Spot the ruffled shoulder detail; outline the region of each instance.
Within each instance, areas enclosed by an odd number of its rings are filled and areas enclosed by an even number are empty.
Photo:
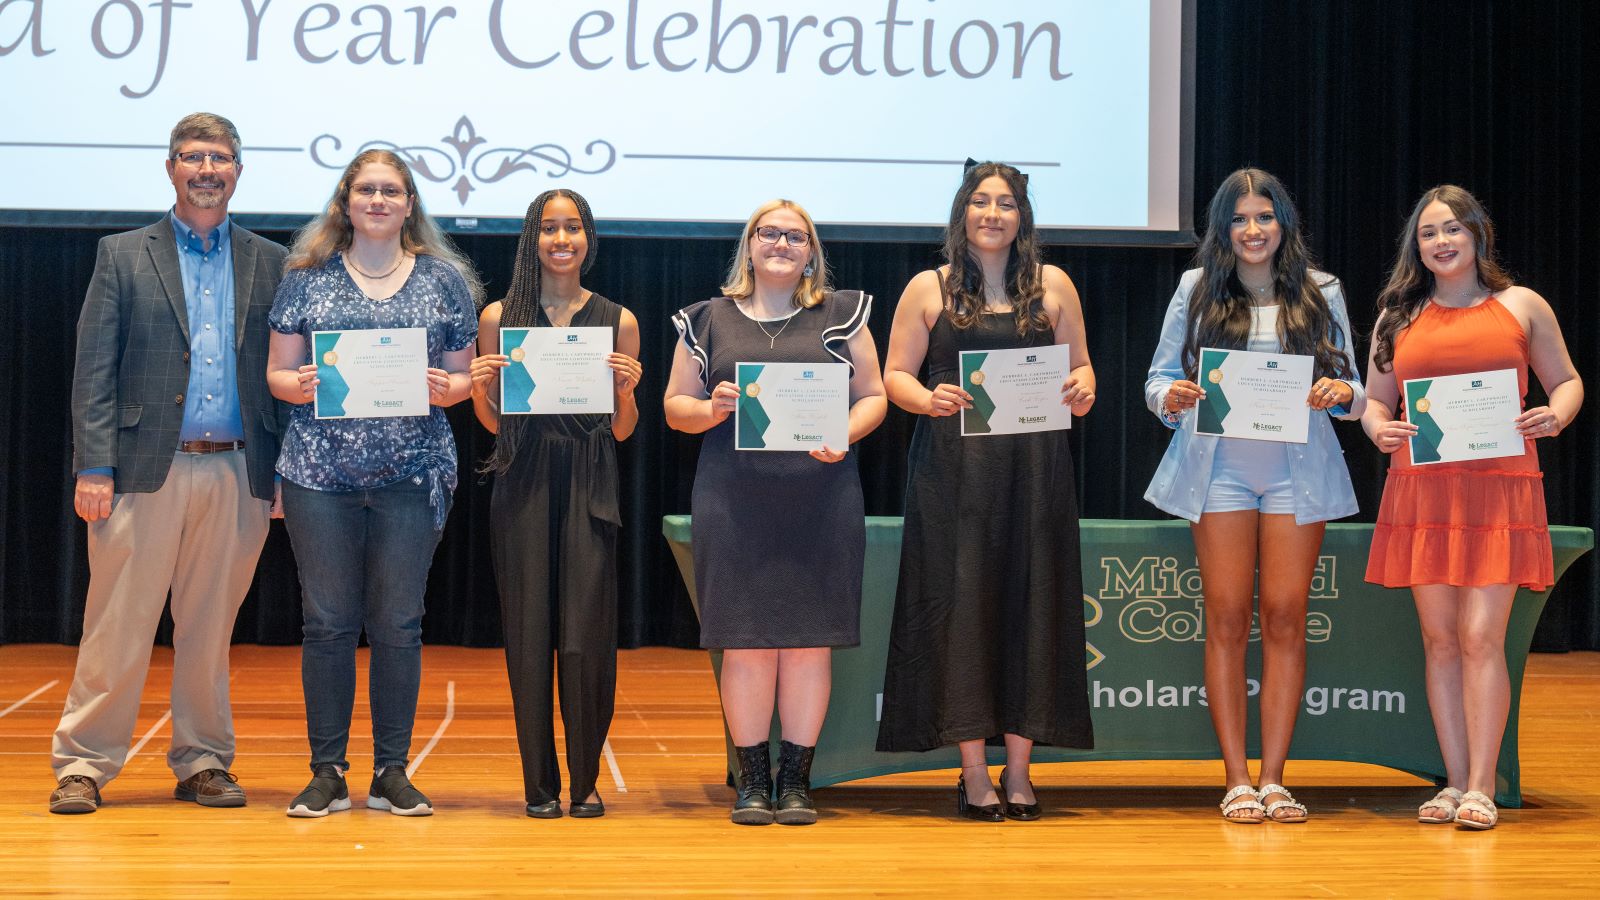
[[[821,335],[824,348],[834,357],[850,366],[853,375],[855,369],[848,350],[848,342],[866,323],[870,316],[872,296],[859,290],[829,292],[824,301],[828,324]]]
[[[702,380],[709,378],[710,360],[701,343],[709,328],[711,313],[711,304],[718,301],[714,299],[697,302],[685,307],[672,315],[672,322],[684,344],[699,366]]]

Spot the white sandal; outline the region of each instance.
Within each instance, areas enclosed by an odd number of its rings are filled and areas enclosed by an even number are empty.
[[[1219,805],[1224,819],[1229,822],[1240,824],[1259,824],[1263,818],[1244,816],[1235,816],[1230,814],[1243,810],[1252,810],[1265,811],[1253,787],[1247,784],[1241,784],[1229,790]]]
[[[1452,787],[1446,787],[1441,790],[1430,800],[1421,805],[1418,810],[1418,821],[1427,824],[1449,824],[1456,820],[1458,809],[1463,799],[1463,793]],[[1439,809],[1447,812],[1447,816],[1443,818],[1430,816],[1425,814],[1428,809]]]
[[[1287,799],[1275,801],[1265,806],[1265,818],[1278,823],[1287,824],[1304,823],[1308,817],[1308,810],[1304,805],[1296,801],[1287,788],[1278,784],[1266,784],[1257,793],[1258,802],[1273,794],[1282,794]],[[1281,809],[1294,809],[1299,811],[1300,815],[1281,818],[1275,816],[1275,812]]]
[[[1464,794],[1457,811],[1456,824],[1476,830],[1487,830],[1496,826],[1498,819],[1498,810],[1492,798],[1481,792],[1469,791]],[[1462,817],[1460,812],[1475,812],[1487,817],[1487,821],[1480,821],[1475,819]]]

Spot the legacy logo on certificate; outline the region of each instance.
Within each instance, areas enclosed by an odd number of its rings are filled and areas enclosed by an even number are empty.
[[[1202,348],[1199,357],[1199,376],[1206,395],[1197,402],[1196,432],[1234,438],[1299,443],[1307,443],[1311,410],[1306,403],[1313,380],[1313,358],[1309,356]]]
[[[314,398],[314,416],[319,419],[372,418],[426,415],[430,414],[427,380],[428,357],[427,334],[425,328],[397,328],[338,331],[313,331],[312,336],[313,359],[319,381]]]
[[[613,351],[612,330],[607,327],[532,327],[528,328],[501,328],[500,333],[500,352],[509,357],[509,364],[501,370],[500,411],[502,415],[597,413],[608,414],[615,412],[612,370],[607,363],[607,356]]]
[[[1062,404],[1062,387],[1070,371],[1069,345],[1060,344],[1026,348],[960,352],[961,387],[972,396],[972,408],[961,410],[961,436],[1016,434],[1067,429],[1071,427],[1071,410]]]
[[[1521,411],[1518,379],[1516,369],[1492,371],[1404,381],[1402,389],[1407,420],[1419,430],[1409,441],[1412,463],[1418,465],[1524,455],[1526,450],[1524,438],[1516,429],[1514,421]]]
[[[735,416],[735,448],[741,450],[806,451],[826,448],[837,451],[849,450],[849,367],[843,363],[736,363],[736,381],[739,391]]]

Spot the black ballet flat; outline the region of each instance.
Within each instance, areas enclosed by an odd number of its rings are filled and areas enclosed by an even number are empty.
[[[973,804],[968,799],[965,789],[964,774],[958,777],[957,792],[957,817],[986,822],[1002,822],[1005,818],[999,803],[984,805]]]
[[[1036,802],[1031,804],[1013,803],[1003,799],[1007,794],[1005,786],[1005,771],[1003,767],[1001,777],[1000,792],[1002,799],[1001,809],[1005,818],[1022,821],[1033,821],[1042,817],[1042,807],[1037,801],[1037,794],[1035,790]],[[1034,790],[1031,780],[1028,782],[1030,790]]]
[[[552,800],[539,804],[526,804],[525,813],[527,817],[539,819],[556,819],[562,817],[563,812],[558,800]]]
[[[573,818],[597,818],[605,815],[605,807],[600,797],[596,793],[596,800],[592,802],[570,803],[568,809],[568,815]]]

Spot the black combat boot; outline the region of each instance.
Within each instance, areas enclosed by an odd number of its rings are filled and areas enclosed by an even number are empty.
[[[769,742],[763,741],[755,746],[735,746],[739,764],[737,795],[731,814],[732,823],[746,825],[768,825],[774,821],[772,797],[772,778]]]

